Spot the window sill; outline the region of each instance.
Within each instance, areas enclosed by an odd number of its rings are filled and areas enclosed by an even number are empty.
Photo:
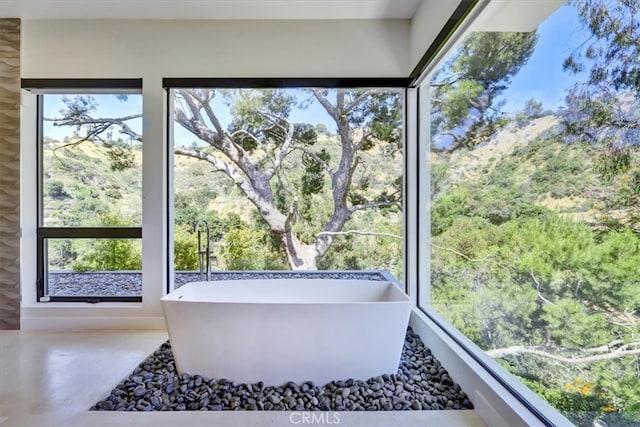
[[[35,302],[23,303],[21,306],[22,309],[37,309],[44,308],[67,309],[71,308],[76,309],[142,309],[143,305],[142,302],[101,302],[97,303],[79,302],[68,302],[50,301],[48,302]]]

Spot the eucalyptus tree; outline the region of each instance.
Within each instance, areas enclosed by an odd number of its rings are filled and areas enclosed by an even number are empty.
[[[577,9],[582,26],[590,36],[564,62],[564,69],[576,75],[584,76],[582,81],[571,89],[567,97],[567,107],[562,115],[569,140],[586,142],[601,147],[602,159],[600,170],[606,178],[629,170],[633,165],[632,155],[640,142],[640,116],[638,112],[640,93],[640,0],[573,0],[572,4]],[[640,172],[632,175],[636,190],[640,188]]]
[[[339,89],[292,90],[266,89],[223,90],[205,89],[175,89],[174,115],[176,123],[201,142],[195,145],[174,147],[174,153],[208,163],[213,173],[223,173],[256,208],[260,217],[284,247],[291,269],[314,269],[330,248],[337,235],[344,234],[343,228],[356,212],[372,209],[401,208],[401,162],[403,135],[402,91],[385,89]],[[108,128],[115,127],[134,140],[142,141],[142,136],[135,133],[127,123],[133,117],[115,118],[95,118],[96,104],[90,97],[67,98],[60,117],[51,119],[55,124],[85,128],[87,136],[73,144],[90,139],[96,141]],[[328,144],[318,144],[317,127],[307,123],[297,123],[290,117],[295,108],[306,108],[312,101],[319,104],[335,127],[336,139]],[[119,168],[127,167],[127,148],[116,147],[108,141],[103,141],[113,154],[113,167]],[[395,166],[375,164],[365,158],[365,152],[380,149]],[[305,210],[315,196],[319,196],[321,208],[311,214]],[[223,125],[219,108],[226,103],[231,118],[230,123]],[[386,176],[389,169],[399,172]],[[380,175],[390,178],[380,182]]]
[[[465,147],[470,149],[484,140],[499,128],[503,116],[502,107],[499,97],[508,86],[511,80],[526,63],[533,52],[538,39],[537,32],[476,32],[467,37],[437,71],[431,82],[432,94],[432,108],[431,129],[435,145],[431,149],[449,152]]]

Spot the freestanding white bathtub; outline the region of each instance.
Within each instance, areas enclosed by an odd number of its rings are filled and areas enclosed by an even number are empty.
[[[188,283],[161,299],[170,340],[178,372],[248,383],[262,382],[266,385],[281,385],[289,381],[297,382],[312,381],[317,385],[323,385],[333,380],[359,379],[364,380],[378,375],[395,373],[398,367],[411,309],[409,297],[392,281],[340,279],[286,279],[227,280]]]

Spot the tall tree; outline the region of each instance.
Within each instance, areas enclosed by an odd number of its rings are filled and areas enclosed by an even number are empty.
[[[571,89],[567,97],[567,107],[563,113],[564,124],[570,141],[584,141],[600,146],[602,150],[601,172],[608,177],[628,170],[632,164],[632,151],[637,149],[640,138],[640,116],[638,112],[640,92],[640,0],[573,0],[583,26],[591,36],[564,61],[564,68],[573,74],[586,74],[586,79]],[[640,174],[636,182],[640,187]]]
[[[339,148],[335,160],[327,150],[315,147],[318,138],[314,125],[293,122],[289,115],[298,102],[290,90],[250,90],[218,91],[210,89],[180,89],[175,91],[175,121],[204,143],[204,147],[196,145],[175,147],[175,153],[207,162],[215,171],[225,174],[257,209],[261,218],[283,244],[291,269],[315,269],[353,214],[360,211],[401,205],[401,175],[375,188],[368,185],[381,170],[379,165],[366,164],[362,154],[376,147],[387,150],[391,157],[400,154],[402,143],[402,94],[399,90],[359,89],[306,90],[307,102],[318,102],[335,124]],[[92,103],[78,98],[67,100],[67,109],[62,111],[63,117],[53,120],[60,125],[86,126],[93,138],[103,126],[119,126],[121,131],[131,135],[131,128],[126,125],[126,118],[96,118],[92,116]],[[317,215],[303,215],[299,208],[302,203],[308,206],[313,196],[324,192],[330,194],[331,206]],[[225,99],[232,117],[229,125],[224,127],[214,103],[221,98]],[[289,173],[287,162],[297,156],[301,161],[302,177]],[[134,139],[141,140],[141,135],[133,135]]]
[[[502,114],[498,100],[499,96],[508,86],[512,78],[527,61],[533,52],[538,39],[537,32],[522,33],[510,32],[477,32],[469,36],[438,71],[432,80],[432,135],[437,135],[433,142],[433,149],[450,152],[462,147],[472,147],[494,132],[498,127]]]

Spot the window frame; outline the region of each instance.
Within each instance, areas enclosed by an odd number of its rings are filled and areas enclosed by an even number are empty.
[[[403,210],[402,214],[403,222],[403,276],[402,280],[405,292],[409,293],[410,286],[409,279],[414,280],[410,274],[408,265],[412,258],[408,255],[413,252],[410,247],[407,230],[410,224],[408,212],[407,197],[409,183],[407,179],[409,167],[406,154],[408,145],[409,127],[409,115],[408,106],[409,90],[414,79],[410,77],[405,77],[322,78],[286,77],[282,78],[266,77],[213,78],[169,78],[163,78],[162,85],[167,94],[166,115],[166,132],[167,190],[168,194],[166,207],[167,251],[169,261],[167,271],[166,292],[170,293],[174,288],[175,270],[173,260],[174,253],[173,244],[174,221],[173,212],[174,207],[173,142],[173,105],[174,99],[172,89],[204,88],[209,89],[285,89],[308,88],[346,89],[361,88],[394,88],[403,90],[404,101],[402,106],[403,112],[403,158],[402,162],[403,180]]]
[[[104,296],[98,295],[76,296],[53,296],[47,294],[48,273],[47,268],[47,241],[54,238],[61,239],[97,238],[120,239],[142,239],[142,227],[47,227],[43,225],[44,169],[43,161],[44,135],[42,122],[44,117],[44,96],[48,94],[133,94],[142,95],[142,79],[22,79],[21,88],[33,92],[36,97],[36,190],[36,302],[42,303],[51,302],[81,302],[94,304],[101,302],[131,302],[138,303],[142,302],[142,293],[138,296]]]

